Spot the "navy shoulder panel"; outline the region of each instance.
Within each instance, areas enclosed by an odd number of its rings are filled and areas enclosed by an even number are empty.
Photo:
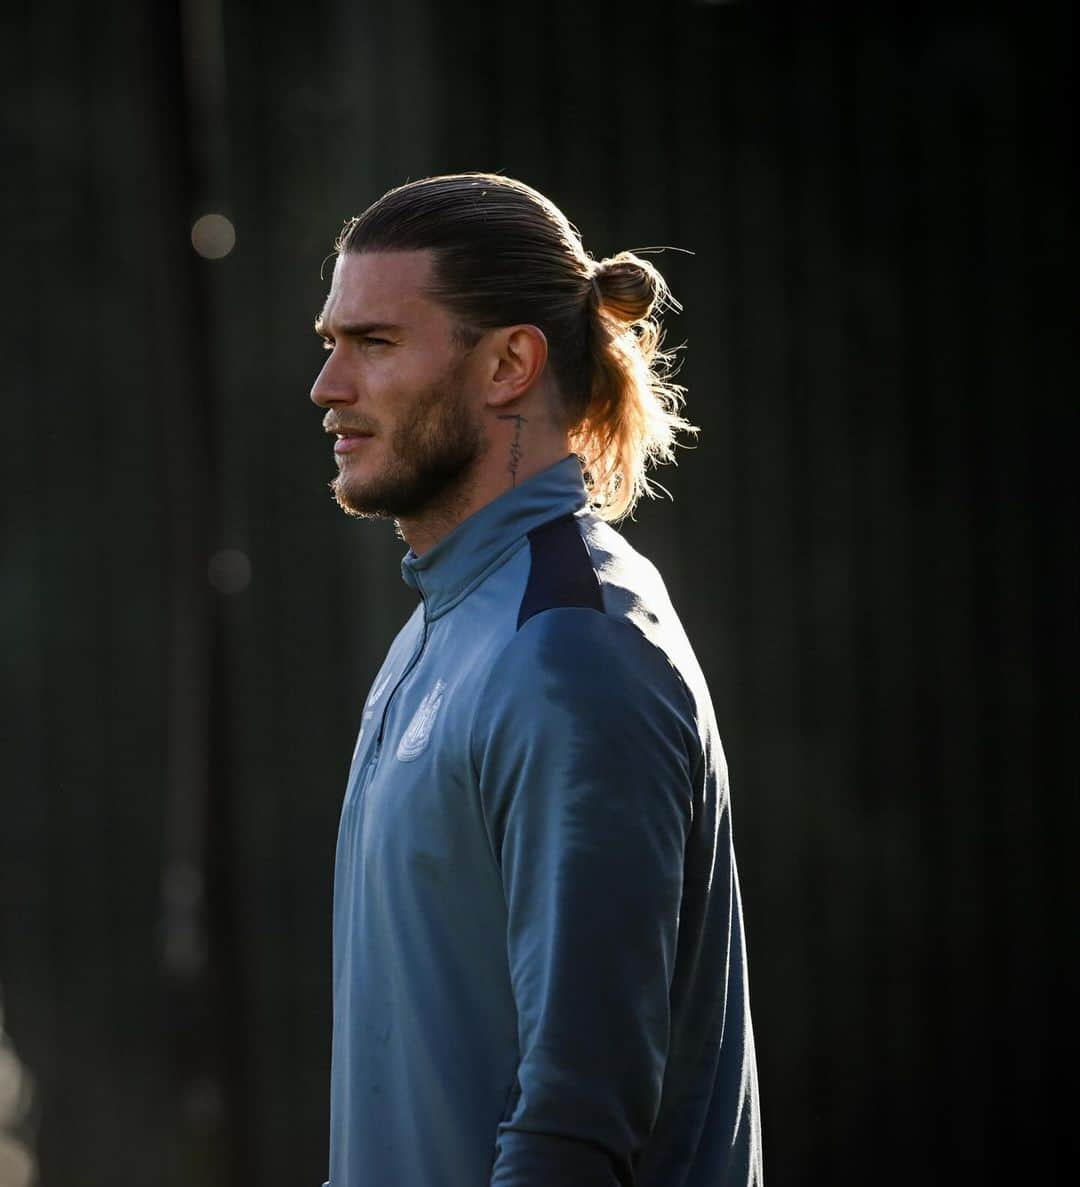
[[[518,630],[532,617],[548,609],[579,607],[603,611],[601,587],[574,515],[570,514],[541,525],[528,534],[531,552],[530,573],[519,611],[517,626]]]

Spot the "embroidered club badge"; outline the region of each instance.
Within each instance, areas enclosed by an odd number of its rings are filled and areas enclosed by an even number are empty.
[[[423,699],[401,739],[396,754],[398,760],[405,762],[414,760],[426,749],[446,688],[445,682],[439,679]]]

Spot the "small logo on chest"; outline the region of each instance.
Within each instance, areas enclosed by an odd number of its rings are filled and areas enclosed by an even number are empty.
[[[381,697],[389,685],[393,675],[393,670],[387,672],[383,680],[377,682],[371,691],[367,702],[365,708],[370,712],[375,704]]]
[[[393,671],[388,671],[383,680],[377,682],[371,691],[362,714],[361,725],[353,755],[354,759],[359,751],[365,734],[367,724],[373,715],[376,702],[382,697],[393,677]]]
[[[446,688],[445,682],[439,679],[423,699],[401,739],[395,755],[401,761],[413,761],[426,749]]]

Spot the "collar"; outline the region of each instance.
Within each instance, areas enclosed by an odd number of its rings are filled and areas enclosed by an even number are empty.
[[[569,455],[482,507],[421,556],[409,550],[401,562],[403,580],[423,596],[426,616],[429,621],[448,611],[460,601],[492,570],[501,564],[520,547],[529,532],[552,519],[575,512],[587,503],[580,462],[576,455]]]

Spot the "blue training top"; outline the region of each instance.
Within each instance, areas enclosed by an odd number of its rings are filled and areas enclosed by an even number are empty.
[[[392,645],[366,702],[341,817],[335,872],[330,1187],[745,1187],[763,1182],[756,1072],[741,907],[733,850],[726,767],[704,678],[656,569],[587,508],[580,463],[571,455],[482,508],[422,556],[405,555],[402,574],[422,600]]]

